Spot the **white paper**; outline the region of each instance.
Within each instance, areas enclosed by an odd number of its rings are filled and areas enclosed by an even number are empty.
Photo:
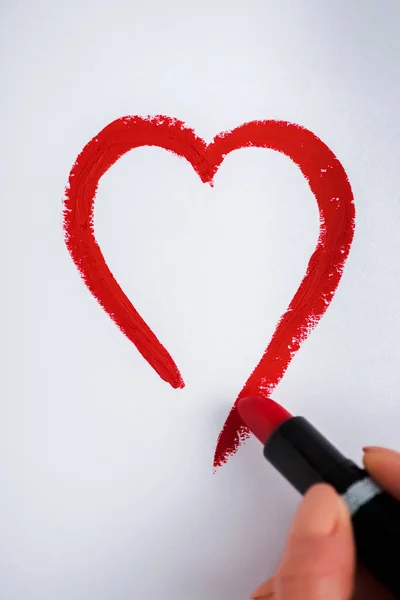
[[[102,179],[96,201],[95,233],[109,266],[139,312],[174,357],[186,383],[185,390],[174,390],[161,380],[90,295],[67,251],[63,240],[61,202],[71,166],[84,145],[110,121],[127,114],[163,114],[182,119],[208,142],[218,133],[254,119],[282,119],[305,126],[325,141],[343,164],[352,185],[357,213],[355,238],[340,286],[326,315],[294,359],[273,397],[295,414],[305,415],[343,451],[359,461],[363,444],[399,445],[399,276],[400,4],[395,0],[305,0],[166,2],[13,0],[1,6],[1,153],[2,359],[0,431],[0,596],[6,600],[137,600],[148,598],[203,600],[241,600],[274,571],[299,495],[263,460],[261,444],[252,439],[214,476],[211,463],[217,436],[236,397],[266,347],[277,323],[301,280],[318,235],[318,214],[315,200],[299,170],[286,157],[264,149],[243,149],[228,156],[216,176],[214,188],[203,184],[188,163],[158,148],[137,149],[124,156]]]

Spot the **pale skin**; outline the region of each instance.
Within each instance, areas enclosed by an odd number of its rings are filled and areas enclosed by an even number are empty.
[[[310,489],[304,497],[295,515],[283,554],[274,576],[266,581],[253,592],[251,598],[259,600],[395,600],[394,596],[390,593],[366,571],[356,565],[356,558],[350,518],[346,505],[334,489],[325,484],[318,484]],[[364,451],[363,461],[372,478],[383,488],[400,501],[400,453],[379,447],[366,447]]]

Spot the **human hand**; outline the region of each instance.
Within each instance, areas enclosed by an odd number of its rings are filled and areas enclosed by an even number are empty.
[[[257,588],[251,597],[258,600],[394,600],[394,596],[361,567],[356,567],[355,550],[350,516],[346,504],[333,488],[326,484],[319,484],[312,487],[305,495],[295,515],[282,558],[274,576]],[[371,477],[384,489],[400,501],[400,454],[391,450],[375,447],[364,448],[363,462]]]

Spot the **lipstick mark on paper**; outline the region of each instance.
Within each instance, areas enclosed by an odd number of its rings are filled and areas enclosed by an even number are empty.
[[[289,306],[279,321],[272,337],[261,359],[246,382],[230,412],[218,438],[214,459],[215,468],[225,463],[251,433],[240,419],[236,406],[238,398],[251,395],[269,396],[280,381],[301,344],[315,327],[331,302],[341,277],[353,238],[355,214],[352,191],[344,169],[330,149],[310,131],[297,125],[280,121],[253,121],[217,135],[211,143],[207,144],[182,122],[165,116],[147,117],[125,116],[109,124],[84,147],[71,170],[64,200],[64,226],[66,243],[71,256],[89,290],[120,329],[136,346],[139,351],[161,378],[177,389],[185,386],[178,368],[171,356],[136,310],[115,279],[107,265],[95,237],[93,224],[94,202],[100,178],[119,158],[132,149],[144,146],[158,146],[186,159],[198,174],[202,182],[212,184],[214,176],[226,156],[232,151],[249,146],[271,149],[283,153],[297,165],[307,180],[318,204],[320,219],[319,238],[314,252],[310,258],[305,275]]]

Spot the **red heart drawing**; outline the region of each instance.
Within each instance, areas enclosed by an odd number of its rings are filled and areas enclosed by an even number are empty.
[[[352,191],[346,174],[341,164],[329,148],[310,131],[297,125],[280,121],[253,121],[216,136],[208,145],[182,122],[165,116],[145,117],[125,116],[109,124],[84,147],[71,170],[64,200],[64,226],[67,248],[86,285],[104,309],[158,374],[175,388],[184,387],[183,380],[173,359],[138,313],[109,270],[94,235],[93,219],[94,201],[100,177],[124,154],[134,148],[145,146],[158,146],[186,159],[204,182],[212,185],[213,177],[227,154],[237,149],[251,146],[271,149],[285,154],[300,168],[316,199],[320,215],[320,233],[316,248],[309,261],[305,275],[289,306],[279,321],[275,331],[260,361],[248,379],[238,397],[253,395],[269,396],[283,376],[292,358],[327,309],[338,286],[353,238],[355,213]],[[236,409],[236,400],[219,436],[214,457],[214,467],[223,464],[249,434]]]

